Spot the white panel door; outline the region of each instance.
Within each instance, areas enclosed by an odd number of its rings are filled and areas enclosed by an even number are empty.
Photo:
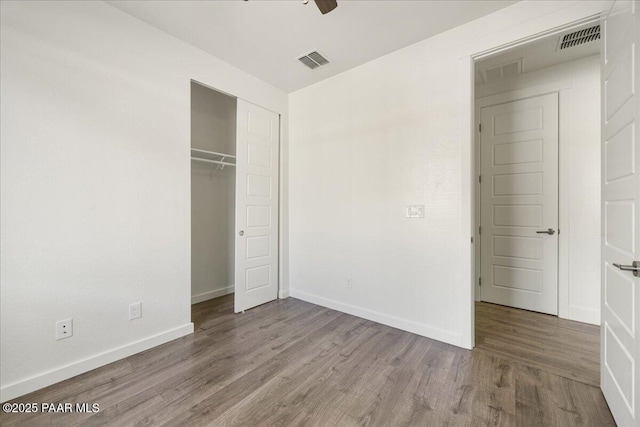
[[[276,299],[278,290],[278,243],[279,137],[279,115],[238,98],[237,111],[237,126],[236,205],[235,290],[235,312],[239,312]]]
[[[632,270],[634,261],[640,261],[640,212],[638,204],[640,197],[640,146],[638,132],[640,98],[634,96],[639,83],[640,53],[638,48],[640,27],[636,2],[618,1],[605,14],[603,22],[602,83],[602,210],[603,216],[602,277],[603,287],[601,303],[602,322],[601,327],[601,387],[618,426],[640,425],[640,375],[636,362],[640,357],[640,340],[638,336],[640,325],[640,277],[635,276]]]
[[[481,300],[489,302],[557,315],[558,217],[558,95],[554,93],[481,109]]]

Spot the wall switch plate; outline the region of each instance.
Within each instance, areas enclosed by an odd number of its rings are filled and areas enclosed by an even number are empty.
[[[133,320],[136,319],[141,318],[142,315],[141,310],[141,302],[136,302],[138,303],[133,303],[129,305],[129,320]]]
[[[406,217],[409,218],[424,218],[425,216],[425,205],[407,205],[406,210]]]
[[[56,322],[55,335],[56,340],[59,340],[71,337],[73,334],[73,322],[72,318],[61,320]]]
[[[352,277],[351,279],[350,277],[346,279],[345,287],[348,289],[351,289],[352,287]]]

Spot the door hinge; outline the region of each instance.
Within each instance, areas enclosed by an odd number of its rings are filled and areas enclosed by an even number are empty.
[[[481,124],[479,124],[479,132],[481,132]]]
[[[481,286],[481,279],[479,276],[479,286]]]
[[[471,243],[472,245],[474,241],[474,237],[472,236],[471,236]]]
[[[479,226],[478,231],[479,229],[478,234],[481,234],[481,227],[480,228]]]
[[[477,182],[481,183],[481,175],[480,174],[478,179],[479,181]]]

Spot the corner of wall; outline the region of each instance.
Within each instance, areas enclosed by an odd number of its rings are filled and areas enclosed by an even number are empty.
[[[279,291],[279,299],[285,299],[289,297],[290,295],[290,291],[288,290],[283,290]]]

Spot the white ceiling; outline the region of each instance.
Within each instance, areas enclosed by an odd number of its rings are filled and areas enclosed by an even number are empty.
[[[482,72],[487,69],[512,62],[518,59],[522,58],[522,74],[526,73],[599,54],[601,40],[598,40],[561,50],[558,49],[560,40],[567,34],[597,25],[597,23],[591,23],[574,28],[555,35],[551,35],[542,39],[529,43],[517,48],[511,49],[503,53],[481,60],[476,63],[475,81],[476,85],[484,83]]]
[[[217,57],[256,77],[288,92],[294,91],[357,66],[388,53],[516,3],[516,1],[488,1],[376,0],[370,1],[338,0],[338,8],[323,16],[312,0],[305,6],[301,0],[155,1],[106,0],[109,4],[129,14]],[[295,58],[315,48],[332,62],[328,65],[314,70],[307,69]]]

